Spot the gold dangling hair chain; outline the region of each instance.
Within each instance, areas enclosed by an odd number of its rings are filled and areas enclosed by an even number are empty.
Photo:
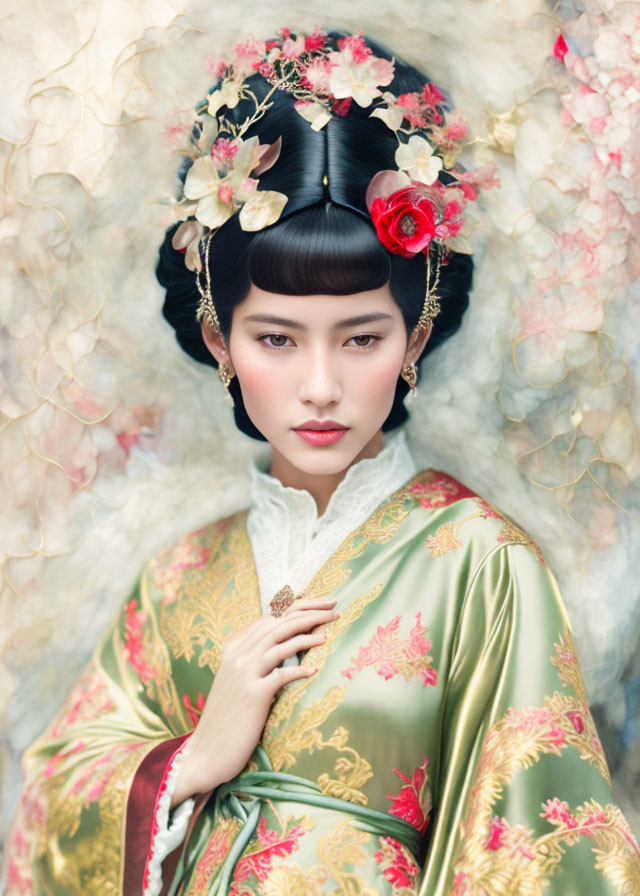
[[[200,297],[196,317],[199,322],[204,316],[215,331],[221,334],[221,328],[213,301],[209,263],[210,251],[210,245],[214,232],[210,231],[206,237],[203,264],[203,271],[196,272],[196,282]],[[434,281],[431,285],[431,252],[427,253],[426,272],[426,291],[424,304],[417,326],[418,330],[426,329],[429,324],[440,312],[441,308],[437,294],[437,288],[439,284],[442,253],[442,247],[439,243],[435,243],[436,251],[436,264]],[[201,281],[204,271],[204,287]]]
[[[438,299],[437,290],[439,283],[443,248],[440,243],[435,243],[436,253],[436,265],[434,282],[431,286],[431,251],[427,253],[426,274],[426,289],[425,300],[419,320],[416,326],[419,330],[426,329],[429,324],[441,311],[441,307]]]
[[[196,276],[196,284],[201,297],[198,305],[196,317],[199,322],[204,316],[217,333],[221,333],[221,329],[212,296],[209,262],[210,245],[214,232],[212,229],[207,235],[205,244],[203,264],[205,281],[204,289],[202,283],[202,271],[197,271]]]

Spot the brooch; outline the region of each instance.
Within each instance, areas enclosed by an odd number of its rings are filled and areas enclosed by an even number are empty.
[[[278,591],[270,601],[271,615],[278,617],[283,614],[294,601],[303,597],[304,592],[295,595],[290,585],[286,585]]]

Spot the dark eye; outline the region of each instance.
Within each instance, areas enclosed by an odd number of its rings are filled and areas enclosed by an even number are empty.
[[[361,334],[351,338],[355,343],[358,347],[367,348],[371,346],[379,338],[369,334]]]
[[[284,347],[286,344],[289,338],[283,334],[267,334],[267,335],[259,337],[259,341],[263,342],[267,347],[276,348]]]

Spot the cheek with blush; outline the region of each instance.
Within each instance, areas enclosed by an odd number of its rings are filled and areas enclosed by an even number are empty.
[[[396,385],[398,377],[398,364],[395,358],[391,358],[388,362],[382,363],[372,368],[359,384],[359,390],[368,404],[378,406],[385,405],[390,409],[394,398]]]
[[[274,375],[273,371],[258,363],[249,362],[239,363],[236,371],[246,411],[255,426],[265,434],[263,424],[268,421],[272,423],[277,419],[282,410],[286,387],[279,376]]]

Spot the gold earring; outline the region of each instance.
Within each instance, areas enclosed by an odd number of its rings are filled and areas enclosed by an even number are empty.
[[[232,395],[229,390],[229,385],[235,374],[226,365],[220,364],[218,368],[218,375],[225,388],[225,402],[230,405],[234,404]]]
[[[415,363],[411,363],[401,370],[401,377],[409,384],[410,390],[405,399],[412,402],[416,399],[417,393],[417,379],[418,371]]]
[[[221,364],[218,368],[218,374],[224,386],[228,389],[229,384],[234,375],[230,369],[226,367],[226,365]]]
[[[417,380],[417,367],[415,363],[411,363],[401,370],[401,374],[402,378],[406,381],[412,390],[416,388]]]

